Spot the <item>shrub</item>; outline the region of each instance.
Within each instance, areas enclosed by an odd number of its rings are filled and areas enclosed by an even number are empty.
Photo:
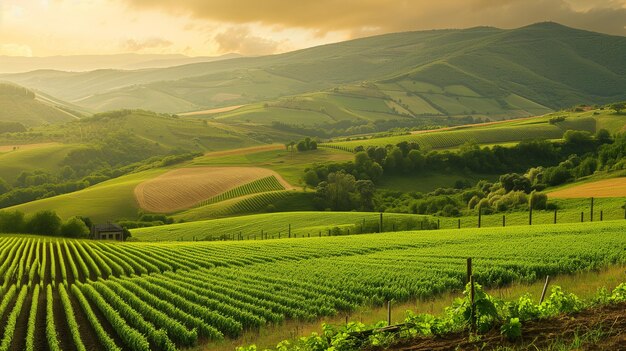
[[[53,211],[48,210],[44,210],[35,213],[30,217],[26,223],[26,230],[30,233],[44,235],[49,235],[54,236],[59,234],[62,222],[59,216]]]
[[[64,223],[60,226],[60,232],[61,236],[65,237],[78,238],[84,238],[89,236],[90,231],[85,224],[80,218],[74,217],[69,219]]]

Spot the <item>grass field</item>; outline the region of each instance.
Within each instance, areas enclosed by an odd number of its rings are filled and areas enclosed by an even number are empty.
[[[259,167],[271,169],[281,175],[288,183],[293,185],[304,186],[302,179],[305,169],[309,167],[314,163],[333,162],[337,162],[353,160],[354,155],[343,151],[328,149],[320,149],[312,151],[302,152],[288,151],[284,149],[277,148],[272,150],[258,152],[254,151],[250,152],[234,152],[226,154],[222,153],[210,153],[195,159],[190,164],[194,166],[210,166],[214,167],[223,166],[240,166]]]
[[[209,341],[236,338],[248,331],[253,332],[269,324],[279,324],[288,321],[310,321],[367,306],[378,305],[389,299],[401,302],[417,298],[425,298],[460,289],[465,285],[465,258],[474,256],[474,275],[478,282],[488,287],[502,286],[516,282],[533,282],[546,276],[595,270],[626,262],[625,221],[547,226],[456,230],[432,232],[403,232],[353,236],[232,242],[156,243],[110,243],[37,237],[21,237],[3,236],[0,240],[0,278],[2,294],[0,316],[8,321],[2,342],[15,349],[23,349],[30,345],[41,345],[45,348],[131,349],[136,350],[185,348]]]
[[[403,141],[419,143],[422,149],[448,149],[457,147],[469,141],[475,142],[479,144],[498,144],[538,139],[560,139],[565,131],[570,129],[588,131],[595,134],[600,120],[604,120],[603,127],[610,127],[612,132],[618,132],[621,128],[616,121],[613,125],[605,120],[623,121],[618,115],[608,111],[601,112],[597,110],[580,113],[557,113],[531,118],[526,118],[495,123],[491,123],[449,128],[431,131],[419,131],[412,134],[378,138],[369,138],[362,140],[336,141],[322,144],[322,146],[338,147],[351,150],[358,146],[378,146],[395,145]],[[557,115],[564,115],[568,118],[561,123],[551,124],[548,120]],[[601,114],[593,115],[594,111]]]
[[[57,174],[60,167],[60,163],[70,151],[80,148],[82,146],[75,144],[43,143],[36,143],[38,144],[16,145],[20,147],[13,152],[14,145],[1,146],[0,155],[0,178],[2,178],[12,185],[21,172],[26,171],[42,170],[53,174]]]
[[[154,169],[147,171],[128,175],[113,179],[76,192],[39,200],[11,207],[5,210],[17,210],[27,213],[32,213],[42,210],[53,210],[64,219],[76,216],[84,216],[92,218],[96,222],[112,221],[123,218],[134,219],[138,216],[139,207],[133,195],[134,188],[142,182],[162,174],[167,169]]]
[[[272,177],[278,181],[283,188],[292,188],[278,174],[268,169],[251,167],[195,167],[193,168],[180,168],[170,171],[152,179],[140,183],[134,190],[135,197],[140,207],[148,212],[157,213],[172,213],[195,206],[226,192],[263,178]]]

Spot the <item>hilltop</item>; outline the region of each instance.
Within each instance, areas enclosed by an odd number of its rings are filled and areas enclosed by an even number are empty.
[[[58,124],[78,119],[81,114],[51,100],[32,91],[19,86],[0,82],[0,133],[8,131],[19,131],[25,128],[16,127],[15,122],[27,127],[45,124]],[[13,123],[10,125],[5,122]],[[3,129],[2,125],[6,126]]]
[[[287,96],[305,95],[294,100],[313,101],[312,108],[292,104],[282,111],[288,115],[278,119],[287,122],[302,109],[310,109],[309,119],[322,123],[339,119],[324,103],[345,109],[349,118],[381,118],[380,114],[392,116],[489,116],[493,119],[535,115],[581,103],[600,104],[626,99],[626,70],[621,61],[626,55],[626,38],[579,30],[552,23],[541,23],[512,30],[483,27],[460,30],[438,30],[389,34],[321,46],[278,55],[239,58],[159,69],[121,71],[117,70],[103,70],[81,73],[53,71],[41,71],[0,76],[4,79],[37,89],[84,107],[102,111],[121,108],[139,108],[175,113],[271,101]],[[366,97],[379,99],[374,106],[353,107],[354,103],[338,101],[335,88],[339,88],[339,98],[348,94],[359,99]],[[310,96],[305,94],[327,90],[329,95]],[[354,90],[363,90],[363,81],[367,91],[354,94]],[[236,120],[257,118],[253,115]]]

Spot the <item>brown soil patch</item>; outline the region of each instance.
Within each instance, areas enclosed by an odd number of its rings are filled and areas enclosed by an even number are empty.
[[[601,198],[618,197],[622,197],[626,196],[626,177],[622,177],[620,178],[607,179],[575,186],[560,190],[548,193],[550,198],[583,198],[596,197]]]
[[[244,148],[233,149],[229,150],[219,151],[205,153],[204,157],[211,157],[211,158],[227,156],[236,155],[241,155],[257,153],[266,151],[279,150],[284,150],[285,146],[281,144],[271,144],[269,145],[263,145]]]
[[[231,106],[219,108],[190,112],[178,114],[181,116],[194,116],[203,115],[214,114],[233,111],[240,108],[244,106],[245,105],[234,105],[236,106]]]
[[[467,333],[453,334],[445,337],[429,338],[420,338],[406,341],[388,349],[405,351],[446,350],[492,350],[507,347],[516,350],[541,350],[553,345],[557,340],[568,343],[578,336],[584,340],[584,334],[600,331],[600,341],[590,340],[583,344],[580,350],[626,350],[626,303],[621,303],[594,308],[572,315],[562,316],[555,318],[523,323],[521,340],[514,343],[510,342],[500,334],[498,330],[492,331],[481,337],[479,341],[470,342]]]
[[[52,142],[48,143],[38,143],[34,144],[12,145],[0,145],[0,153],[6,152],[13,151],[14,147],[18,150],[21,151],[33,149],[42,148],[53,146],[60,145],[60,143]]]
[[[142,183],[137,186],[134,191],[136,200],[141,208],[147,211],[157,213],[170,213],[190,208],[204,200],[220,194],[238,186],[246,184],[258,179],[273,176],[287,189],[294,189],[279,174],[269,169],[254,167],[198,167],[196,168],[183,168],[174,170]]]

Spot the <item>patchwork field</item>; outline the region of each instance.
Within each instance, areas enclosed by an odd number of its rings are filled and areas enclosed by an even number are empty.
[[[384,233],[371,235],[235,242],[146,243],[109,243],[36,237],[0,237],[0,275],[1,291],[0,316],[4,321],[2,343],[15,350],[34,348],[41,349],[173,350],[225,339],[235,339],[246,333],[259,330],[269,324],[279,324],[288,321],[312,321],[323,316],[331,316],[363,306],[379,305],[390,299],[399,302],[460,290],[465,284],[465,258],[474,257],[474,278],[484,286],[501,286],[516,282],[533,282],[544,277],[602,268],[626,262],[625,221],[568,225],[482,229],[470,229],[458,231]]]
[[[170,171],[153,179],[148,180],[138,185],[134,190],[135,197],[140,207],[147,211],[157,213],[171,213],[192,207],[225,192],[263,178],[274,177],[280,182],[285,189],[293,188],[277,173],[268,169],[252,167],[196,167],[194,168],[182,168]]]
[[[547,193],[550,198],[561,198],[565,199],[570,198],[587,198],[594,197],[601,198],[626,197],[626,177],[621,177],[619,178],[607,179],[573,186]]]

